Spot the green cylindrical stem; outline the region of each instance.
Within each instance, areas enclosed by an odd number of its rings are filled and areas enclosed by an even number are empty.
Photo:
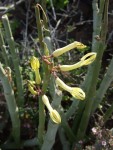
[[[83,115],[80,122],[77,135],[77,139],[79,140],[83,138],[88,124],[89,118],[91,113],[91,109],[93,104],[93,98],[95,94],[96,90],[96,86],[97,82],[100,69],[102,56],[105,49],[105,42],[106,36],[105,32],[103,35],[104,30],[107,30],[103,28],[103,23],[106,24],[107,24],[107,17],[105,22],[105,20],[99,20],[98,21],[98,17],[100,18],[101,14],[100,14],[97,12],[98,15],[97,14],[97,23],[95,28],[94,26],[94,32],[96,32],[92,35],[98,34],[96,33],[100,34],[100,41],[95,42],[95,36],[93,36],[93,38],[92,51],[96,51],[97,53],[97,57],[95,61],[89,68],[87,77],[89,77],[90,78],[88,86],[89,86],[88,90],[86,94],[87,95],[86,100],[87,100],[85,106],[85,108],[83,112]],[[93,5],[96,5],[95,0],[93,1]],[[106,13],[107,13],[107,11],[103,12]],[[101,30],[101,35],[100,33]],[[96,28],[97,26],[97,30]],[[99,21],[99,24],[98,22]],[[105,28],[105,25],[104,26]],[[94,49],[95,48],[97,49]]]
[[[66,137],[65,138],[65,133],[63,129],[64,128],[59,128],[59,133],[60,139],[62,146],[62,150],[70,150],[70,144]]]
[[[107,121],[112,114],[113,112],[113,102],[112,105],[108,108],[103,117],[104,124],[106,121]]]
[[[92,108],[92,114],[98,107],[98,106],[101,102],[107,90],[110,85],[110,84],[113,80],[113,57],[108,68],[107,72],[104,77],[97,92],[95,97],[94,100]]]
[[[0,46],[2,50],[3,58],[5,61],[5,65],[8,66],[9,66],[9,63],[7,53],[5,44],[2,33],[1,28],[0,31]]]
[[[81,101],[77,104],[78,108],[77,106],[75,110],[77,110],[77,114],[75,116],[73,123],[72,129],[75,135],[76,135],[78,130],[79,126],[83,113],[86,102],[86,100],[82,101],[81,103]],[[72,108],[76,107],[75,106],[75,104],[73,103],[71,108],[70,111],[71,113]],[[76,112],[74,110],[73,108],[73,112]]]
[[[48,125],[48,129],[44,139],[44,142],[42,146],[41,150],[51,150],[52,147],[55,141],[56,134],[58,129],[59,125],[54,123],[50,120]]]
[[[4,15],[2,18],[3,24],[5,29],[5,33],[8,45],[9,45],[10,50],[13,63],[14,67],[16,80],[18,95],[18,102],[17,100],[18,106],[23,106],[24,100],[23,90],[22,83],[21,75],[19,67],[19,62],[17,54],[15,48],[15,43],[13,38],[11,29],[9,21],[7,15]]]
[[[39,119],[38,132],[38,139],[40,147],[41,147],[42,143],[43,145],[44,130],[45,126],[44,127],[45,123],[45,118],[44,105],[42,100],[42,96],[40,96],[39,101]]]
[[[74,142],[76,137],[75,136],[73,132],[69,126],[69,124],[67,122],[64,112],[62,110],[61,114],[62,120],[61,125],[63,128],[65,132],[67,137],[69,138],[67,139],[71,142],[69,143],[73,143]]]
[[[3,68],[0,62],[0,79],[2,82],[3,87],[4,91],[4,93],[6,100],[8,108],[9,113],[11,118],[12,124],[12,134],[14,139],[17,144],[19,144],[20,138],[20,122],[19,118],[18,107],[17,107],[14,95],[14,92],[11,85],[9,79],[8,81],[8,77],[7,77]]]
[[[83,138],[84,135],[88,124],[89,119],[92,106],[93,102],[93,97],[95,93],[96,89],[96,85],[98,77],[98,71],[99,73],[98,63],[99,59],[96,59],[94,66],[90,69],[92,69],[91,74],[88,74],[92,76],[92,79],[90,83],[90,90],[88,91],[86,99],[87,101],[85,105],[85,109],[84,109],[80,123],[78,128],[79,128],[77,133],[77,137],[79,141],[82,137]],[[94,72],[95,72],[93,76],[92,73]],[[98,70],[96,70],[97,68],[98,68]]]
[[[66,113],[66,118],[67,120],[77,111],[78,107],[79,101],[73,98],[73,102],[72,105],[71,105]]]

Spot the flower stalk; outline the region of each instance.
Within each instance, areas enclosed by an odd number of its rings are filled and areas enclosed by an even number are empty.
[[[43,9],[38,3],[35,8],[36,20],[38,32],[39,41],[41,50],[41,54],[43,55],[47,55],[45,56],[49,55],[49,53],[48,48],[44,42],[43,29],[44,26],[45,28],[48,26],[45,27],[45,23],[46,23],[47,26],[47,19],[47,18]],[[40,144],[40,148],[43,143],[44,132],[45,124],[45,117],[44,108],[44,104],[42,100],[42,96],[40,96],[39,99],[39,118],[38,133],[38,139]],[[43,75],[43,81],[42,90],[43,94],[46,93],[47,88],[49,83],[50,76],[50,72],[48,66],[44,61],[42,67],[44,72]],[[43,13],[43,17],[44,21],[42,21],[40,17],[40,9],[41,9]],[[43,23],[44,22],[44,25]]]

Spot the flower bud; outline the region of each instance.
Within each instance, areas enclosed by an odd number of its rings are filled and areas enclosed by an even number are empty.
[[[62,48],[60,48],[54,51],[52,55],[55,57],[57,57],[70,50],[74,48],[81,49],[83,49],[87,47],[83,44],[79,42],[76,41]]]
[[[35,81],[27,80],[28,83],[33,87],[35,87]]]
[[[49,102],[49,100],[47,96],[45,95],[43,95],[42,98],[43,103],[44,103],[49,111],[50,118],[51,118],[53,122],[57,124],[61,123],[61,118],[58,112],[54,109],[52,107]]]
[[[70,93],[73,97],[80,100],[84,100],[85,98],[85,94],[83,90],[77,87],[70,87],[64,83],[61,79],[57,77],[56,80],[56,84],[58,84],[58,86],[59,86],[63,89]]]
[[[28,86],[28,90],[32,93],[30,94],[37,95],[37,92],[35,91],[33,86],[29,83]]]
[[[33,69],[35,73],[35,80],[37,84],[40,84],[41,83],[41,79],[39,71],[40,64],[38,59],[35,57],[33,55],[30,61],[32,70]]]
[[[31,65],[31,67],[34,71],[38,69],[39,69],[40,65],[39,60],[34,56],[33,55],[30,61]]]

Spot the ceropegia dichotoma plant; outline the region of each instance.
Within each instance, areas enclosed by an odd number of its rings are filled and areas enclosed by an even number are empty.
[[[57,58],[62,55],[66,52],[71,50],[75,48],[78,49],[82,49],[86,48],[86,45],[85,45],[80,42],[76,41],[62,48],[57,49],[52,53],[50,55],[49,49],[44,41],[43,29],[42,29],[40,17],[40,7],[42,10],[41,6],[37,5],[36,6],[36,15],[38,31],[39,38],[40,44],[41,60],[41,64],[36,56],[32,56],[30,60],[31,67],[35,73],[35,77],[34,81],[28,81],[28,84],[29,90],[31,93],[32,94],[38,97],[39,97],[39,121],[38,134],[38,138],[40,145],[40,146],[43,145],[44,128],[45,120],[44,105],[46,105],[47,109],[48,109],[51,120],[54,123],[59,124],[62,122],[62,118],[61,118],[59,113],[56,109],[52,108],[52,107],[50,103],[46,92],[48,87],[49,87],[49,83],[53,75],[54,79],[54,85],[55,83],[58,89],[59,87],[68,92],[75,98],[79,100],[84,100],[85,98],[85,93],[81,88],[77,87],[70,87],[70,86],[65,84],[58,76],[58,72],[63,71],[68,71],[79,68],[86,65],[90,65],[96,58],[96,54],[95,52],[91,52],[82,57],[79,62],[73,65],[62,65],[54,66],[53,61],[54,61],[54,57]],[[41,73],[42,76],[40,77],[39,65],[41,69],[42,66],[43,73]],[[40,81],[38,85],[38,83],[36,79],[36,78]],[[57,106],[57,110],[59,108],[60,104]],[[46,22],[46,17],[45,15],[45,21],[43,22]],[[55,101],[54,97],[53,96],[53,101]],[[44,141],[44,145],[45,145],[46,141]],[[44,147],[48,148],[45,146],[42,146],[43,147]],[[53,134],[54,136],[56,135],[54,134]],[[47,139],[48,138],[44,139],[47,140]]]
[[[45,150],[51,150],[54,143],[57,131],[60,130],[59,135],[61,135],[65,138],[61,138],[61,143],[64,143],[63,139],[65,139],[71,143],[71,145],[74,145],[74,142],[83,139],[88,123],[90,116],[96,109],[101,102],[104,95],[110,84],[113,79],[113,70],[112,72],[113,61],[111,61],[109,68],[107,71],[105,76],[98,89],[97,88],[97,84],[103,53],[106,47],[106,40],[107,26],[108,0],[98,2],[97,0],[93,0],[93,32],[92,51],[83,55],[79,61],[72,65],[66,64],[57,64],[53,62],[65,53],[74,49],[82,50],[88,47],[81,42],[75,41],[64,47],[56,49],[55,51],[52,51],[51,47],[51,40],[49,30],[47,29],[48,25],[48,22],[46,14],[43,8],[38,4],[37,4],[35,8],[36,16],[36,20],[38,31],[39,45],[40,58],[38,58],[36,52],[32,57],[31,55],[30,64],[31,68],[34,74],[34,80],[27,80],[28,85],[28,89],[33,96],[37,98],[39,106],[38,107],[38,129],[36,138],[22,143],[24,143],[24,146],[39,145],[40,149]],[[4,93],[7,103],[8,108],[12,123],[12,135],[16,142],[19,143],[20,137],[20,124],[18,107],[23,106],[23,91],[22,82],[17,54],[15,50],[15,44],[8,19],[6,15],[2,17],[2,18],[5,29],[6,39],[7,43],[9,46],[10,52],[14,66],[14,74],[16,80],[17,96],[20,101],[16,100],[15,94],[13,88],[11,78],[10,66],[6,66],[9,64],[9,57],[6,57],[7,53],[5,44],[2,32],[0,32],[0,45],[4,59],[6,67],[0,64],[0,79],[2,82]],[[66,81],[64,82],[60,75],[60,72],[75,70],[81,67],[85,67],[88,66],[88,71],[83,84],[78,87],[73,87],[66,83]],[[63,100],[63,95],[64,91],[68,92],[70,97],[72,97],[73,101],[69,109],[65,111],[61,105],[61,101]],[[105,122],[112,113],[113,104],[110,108],[104,115]],[[73,116],[71,127],[68,121],[71,117]],[[64,149],[65,149],[65,144],[62,144]],[[42,13],[40,16],[40,8]],[[10,95],[8,99],[7,93]],[[50,119],[48,122],[48,117]],[[20,147],[22,146],[20,143]]]

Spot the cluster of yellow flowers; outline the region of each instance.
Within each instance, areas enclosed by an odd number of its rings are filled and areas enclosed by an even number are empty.
[[[39,71],[40,65],[38,58],[37,58],[34,56],[33,56],[30,61],[32,70],[35,72],[35,81],[28,81],[28,88],[30,92],[34,95],[38,95],[42,94],[42,100],[43,102],[46,106],[49,111],[50,117],[54,123],[60,124],[59,123],[61,122],[61,118],[58,112],[54,109],[52,107],[49,102],[49,101],[48,97],[44,94],[41,93],[41,90],[37,89],[36,86],[37,85],[41,84],[41,79]],[[54,67],[52,68],[57,68],[61,70],[62,71],[68,71],[79,68],[80,67],[91,64],[95,59],[96,57],[96,53],[94,52],[90,52],[82,57],[78,63],[71,65],[60,65],[57,67],[52,66]],[[75,98],[80,100],[84,100],[85,99],[85,95],[84,91],[80,88],[76,87],[71,87],[67,85],[55,74],[56,80],[55,79],[56,84],[64,90],[68,92]],[[55,50],[50,57],[57,57],[70,50],[74,48],[83,49],[87,46],[79,42],[76,41],[62,48]],[[46,59],[46,55],[44,58]],[[48,65],[50,65],[49,63]],[[48,60],[48,57],[47,58]]]

